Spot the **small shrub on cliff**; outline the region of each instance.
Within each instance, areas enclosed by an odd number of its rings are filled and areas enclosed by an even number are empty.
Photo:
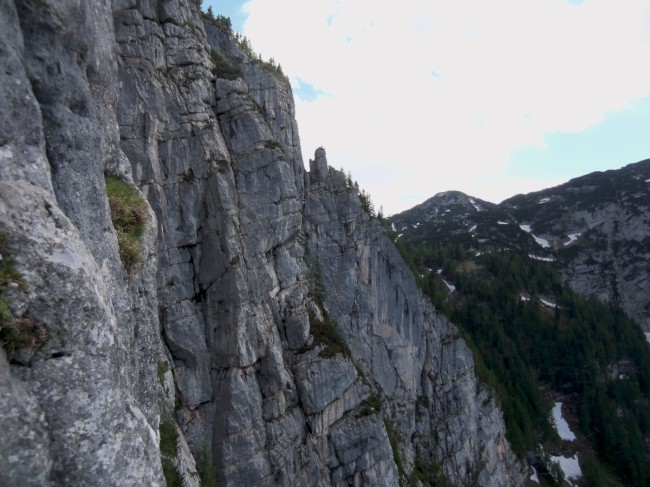
[[[369,193],[362,189],[358,194],[362,209],[370,216],[375,216],[374,204]]]
[[[288,84],[290,83],[289,79],[284,73],[280,65],[275,63],[275,59],[271,58],[267,61],[264,61],[259,54],[258,57],[253,59],[255,63],[259,66],[266,72],[270,74],[280,81],[284,82]]]
[[[416,457],[414,469],[409,477],[408,486],[423,485],[427,485],[439,487],[453,487],[454,485],[446,476],[443,471],[440,463],[434,458],[430,458],[431,464],[429,465],[425,464],[419,457]]]
[[[4,323],[0,329],[0,343],[5,349],[9,357],[13,359],[15,351],[25,348],[35,350],[48,341],[51,336],[49,331],[45,325],[38,319],[24,316]]]
[[[25,316],[14,318],[11,312],[6,294],[10,287],[14,287],[25,292],[26,288],[21,274],[15,270],[12,252],[8,244],[9,238],[6,233],[0,231],[0,344],[6,351],[11,359],[16,350],[23,348],[37,349],[51,337],[47,327],[39,320],[33,317]]]
[[[277,149],[275,148],[282,150],[284,149],[281,143],[280,143],[275,140],[268,140],[263,144],[265,144],[265,148],[272,150]]]
[[[159,429],[161,441],[160,442],[160,448],[162,454],[176,457],[178,451],[177,446],[178,436],[175,424],[170,420],[165,420],[160,423]]]
[[[206,12],[202,12],[203,17],[209,21],[213,25],[219,29],[230,37],[234,37],[234,33],[231,20],[229,17],[218,14],[215,17],[213,10],[211,6],[209,6]]]
[[[165,478],[166,484],[167,487],[183,487],[182,478],[174,464],[173,461],[167,458],[162,459],[163,474]]]
[[[313,344],[324,347],[318,355],[324,358],[329,358],[334,356],[339,353],[347,358],[351,358],[351,351],[342,337],[339,332],[336,324],[329,316],[326,312],[323,311],[324,319],[320,320],[310,313],[309,319],[310,321],[310,331],[314,338]]]
[[[8,242],[9,239],[6,233],[0,231],[0,326],[4,327],[12,318],[5,295],[8,288],[13,285],[24,286],[22,275],[15,270],[12,254]]]
[[[214,24],[224,32],[228,35],[232,37],[234,34],[231,20],[228,16],[218,15],[214,17]]]
[[[385,426],[386,431],[393,454],[394,460],[401,478],[405,478],[405,471],[404,464],[401,453],[399,449],[399,438],[393,428],[391,424],[388,420],[384,419],[383,421]]]
[[[337,324],[329,315],[325,309],[324,304],[324,295],[325,291],[321,269],[317,264],[310,272],[308,277],[309,281],[309,296],[320,311],[323,319],[319,319],[313,312],[309,311],[310,331],[314,338],[312,346],[321,345],[323,348],[318,355],[324,358],[329,358],[334,356],[339,353],[350,360],[351,352],[347,344],[339,332]]]
[[[375,414],[381,413],[381,402],[379,398],[376,394],[371,394],[365,402],[358,415],[362,417],[365,416],[369,416]]]
[[[234,80],[243,77],[243,73],[240,67],[230,64],[228,60],[225,56],[214,49],[211,49],[211,59],[213,64],[212,73],[217,77],[230,80]]]
[[[106,176],[105,180],[108,199],[111,212],[111,219],[117,235],[120,257],[126,270],[130,274],[134,267],[142,261],[142,247],[139,241],[144,232],[145,225],[148,220],[148,209],[146,201],[139,194],[136,189],[117,177],[111,176]]]
[[[167,362],[162,361],[157,364],[157,374],[158,380],[161,385],[164,385],[164,378],[165,374],[169,371],[169,366]]]
[[[217,474],[213,459],[207,446],[205,444],[198,458],[197,466],[201,479],[201,487],[218,487],[219,483],[217,479]]]
[[[160,450],[162,459],[163,473],[168,487],[182,487],[182,479],[174,463],[174,459],[178,453],[178,434],[174,422],[168,419],[161,422],[159,427],[160,437]]]

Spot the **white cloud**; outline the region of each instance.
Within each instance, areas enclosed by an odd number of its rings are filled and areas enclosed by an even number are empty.
[[[281,62],[285,72],[328,94],[313,101],[296,100],[303,152],[307,159],[320,144],[327,148],[330,165],[347,168],[389,213],[412,206],[406,195],[422,200],[441,190],[460,189],[480,197],[510,183],[512,190],[493,198],[497,200],[523,190],[503,176],[500,183],[493,182],[490,189],[481,186],[489,176],[503,172],[511,150],[532,145],[543,146],[543,134],[557,131],[576,132],[599,122],[610,112],[650,94],[650,4],[645,0],[589,0],[577,6],[562,0],[525,0],[405,1],[398,4],[365,0],[250,0],[244,7],[249,14],[244,31],[257,49]],[[528,185],[540,190],[547,182],[537,181]]]

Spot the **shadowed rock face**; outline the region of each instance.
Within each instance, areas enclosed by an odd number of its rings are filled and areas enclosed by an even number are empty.
[[[400,477],[435,461],[456,484],[475,479],[482,485],[521,485],[524,477],[505,440],[503,422],[491,392],[476,381],[471,354],[455,329],[420,296],[412,276],[378,224],[362,211],[356,191],[347,188],[344,175],[328,166],[323,149],[317,151],[308,173],[304,170],[290,86],[282,76],[248,56],[231,37],[200,17],[194,2],[183,0],[121,0],[110,2],[5,1],[0,7],[2,65],[0,91],[5,109],[0,115],[0,229],[8,242],[2,256],[23,279],[3,286],[1,294],[11,313],[1,326],[31,323],[26,341],[0,349],[0,485],[164,485],[161,456],[188,486],[199,486],[198,460],[213,464],[222,485],[398,485]],[[104,182],[105,174],[116,176],[138,189],[150,208],[141,244],[143,261],[127,273],[121,263]],[[215,78],[211,56],[212,48],[241,70],[237,79]],[[176,449],[160,443],[159,426],[171,422]],[[324,333],[344,340],[343,352],[331,356]]]

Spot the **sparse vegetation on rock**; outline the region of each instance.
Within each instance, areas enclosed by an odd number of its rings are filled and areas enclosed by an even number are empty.
[[[13,250],[9,247],[9,235],[0,231],[0,344],[11,358],[18,349],[31,349],[31,353],[50,339],[50,333],[45,325],[37,318],[30,316],[14,316],[11,311],[9,292],[12,288],[24,293],[27,289],[23,277],[15,268],[15,263],[13,257]]]
[[[130,274],[133,270],[143,259],[143,250],[140,240],[144,232],[145,226],[148,220],[148,205],[136,189],[124,181],[114,176],[107,175],[105,179],[107,195],[111,213],[111,219],[117,235],[120,257],[126,270]]]
[[[243,77],[243,73],[240,67],[232,64],[228,60],[223,54],[219,53],[216,49],[212,48],[211,51],[211,58],[213,65],[212,71],[217,77],[232,80]]]
[[[20,287],[24,287],[23,277],[15,268],[14,260],[12,254],[13,253],[9,246],[9,236],[4,232],[0,232],[0,326],[4,327],[8,323],[12,320],[12,315],[9,306],[7,292],[10,286]]]

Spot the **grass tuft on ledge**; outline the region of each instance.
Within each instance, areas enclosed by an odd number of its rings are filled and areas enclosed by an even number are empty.
[[[107,195],[111,212],[111,219],[117,235],[120,257],[129,276],[133,270],[143,259],[143,251],[140,240],[144,232],[145,226],[148,220],[148,207],[146,202],[140,195],[136,189],[124,181],[114,176],[107,175],[105,179]]]

